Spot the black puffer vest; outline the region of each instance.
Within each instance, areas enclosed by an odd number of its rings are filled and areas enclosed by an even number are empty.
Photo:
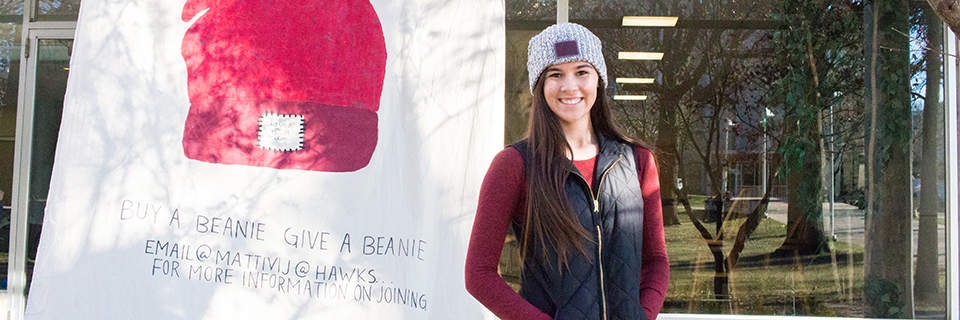
[[[557,266],[556,252],[539,252],[540,244],[536,243],[534,252],[523,260],[520,295],[542,311],[556,319],[600,319],[607,320],[622,319],[626,320],[647,319],[639,300],[641,267],[643,220],[643,201],[638,177],[633,145],[605,139],[600,135],[600,145],[591,190],[579,171],[574,166],[565,183],[565,191],[574,213],[582,225],[592,235],[592,242],[588,244],[588,258],[576,251],[568,258],[569,268],[560,272]],[[511,145],[522,154],[526,168],[530,154],[525,140]],[[513,227],[516,235],[523,235],[523,226],[515,221]]]

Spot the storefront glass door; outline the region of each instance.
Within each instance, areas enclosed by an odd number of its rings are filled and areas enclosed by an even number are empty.
[[[10,108],[16,118],[14,145],[12,149],[12,172],[9,213],[5,218],[9,232],[7,256],[7,269],[5,282],[0,281],[0,286],[5,285],[3,297],[5,308],[10,311],[11,319],[18,319],[22,313],[35,261],[54,158],[59,131],[72,47],[73,30],[65,29],[31,31],[22,66],[24,71],[20,93],[22,97],[19,108]]]

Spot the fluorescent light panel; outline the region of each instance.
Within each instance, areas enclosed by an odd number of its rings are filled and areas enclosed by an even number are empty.
[[[654,16],[624,16],[622,24],[624,26],[647,27],[674,27],[678,21],[678,17]]]
[[[618,58],[622,60],[661,60],[663,56],[663,53],[655,52],[619,52]]]
[[[616,78],[616,83],[635,84],[650,84],[654,83],[654,79],[652,78]]]
[[[647,99],[647,95],[615,95],[613,100],[645,100]]]

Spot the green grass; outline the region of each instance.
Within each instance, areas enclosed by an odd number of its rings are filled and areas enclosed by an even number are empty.
[[[667,247],[671,263],[671,275],[669,291],[663,312],[775,315],[856,316],[860,314],[863,281],[862,248],[856,245],[838,242],[834,243],[830,254],[812,257],[780,258],[770,256],[782,243],[786,233],[784,224],[771,219],[764,219],[745,245],[739,265],[728,274],[730,299],[717,300],[714,294],[714,258],[705,242],[690,222],[665,228]],[[743,218],[731,221],[725,228],[724,257],[728,256]],[[715,230],[715,223],[706,223],[707,230]]]
[[[697,207],[702,208],[705,206],[705,200],[710,197],[704,195],[688,195],[688,200],[690,201],[690,205],[693,207]]]

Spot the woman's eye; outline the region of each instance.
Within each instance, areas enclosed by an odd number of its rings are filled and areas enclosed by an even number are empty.
[[[546,76],[555,78],[557,77],[559,77],[562,75],[559,73],[550,73]]]

